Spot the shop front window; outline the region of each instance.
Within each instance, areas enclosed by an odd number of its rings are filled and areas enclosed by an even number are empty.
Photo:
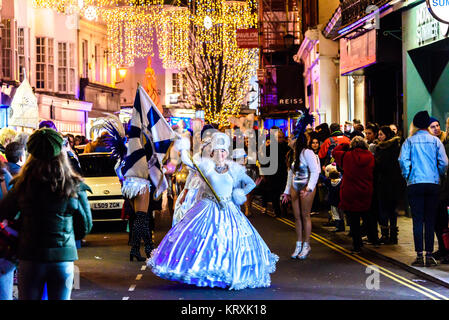
[[[11,38],[11,20],[2,20],[3,26],[1,29],[1,40],[2,50],[1,48],[2,56],[2,76],[7,79],[11,79],[12,75],[12,61]]]

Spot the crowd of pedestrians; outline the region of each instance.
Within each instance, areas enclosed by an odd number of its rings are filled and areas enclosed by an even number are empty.
[[[84,238],[92,229],[92,218],[86,192],[92,192],[79,174],[79,162],[67,136],[61,135],[51,121],[43,121],[37,130],[29,134],[16,132],[10,128],[0,129],[0,219],[2,236],[0,240],[0,300],[13,300],[13,279],[17,276],[19,300],[39,300],[46,297],[51,300],[66,300],[70,299],[74,275],[74,261],[78,259],[76,242]]]
[[[331,124],[323,123],[305,131],[306,140],[289,137],[288,142],[282,133],[275,135],[279,143],[289,147],[280,147],[278,160],[282,163],[276,175],[260,177],[257,181],[257,186],[251,195],[263,195],[262,203],[266,208],[267,202],[271,202],[275,216],[285,215],[288,211],[287,203],[291,202],[297,233],[297,239],[292,258],[305,259],[311,250],[309,240],[311,229],[310,216],[323,209],[329,211],[329,221],[323,225],[335,227],[334,232],[343,232],[347,223],[350,227],[349,234],[352,238],[353,244],[352,251],[358,254],[363,246],[363,239],[375,246],[397,244],[399,235],[398,220],[398,213],[410,214],[413,220],[413,234],[417,258],[411,265],[430,267],[440,263],[449,263],[449,251],[444,244],[443,234],[448,227],[449,184],[446,178],[448,165],[449,141],[447,132],[441,130],[440,122],[436,118],[430,117],[426,110],[416,114],[411,124],[408,137],[404,137],[396,124],[382,125],[368,122],[365,126],[357,120]],[[438,250],[434,251],[434,233],[438,240]],[[284,191],[279,200],[278,194],[279,189]],[[449,131],[449,118],[445,128]]]

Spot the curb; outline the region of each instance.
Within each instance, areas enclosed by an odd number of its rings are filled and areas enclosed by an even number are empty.
[[[417,269],[407,264],[395,259],[385,255],[375,250],[375,249],[364,246],[363,250],[368,252],[372,254],[378,258],[393,264],[403,269],[424,279],[445,287],[449,289],[449,283],[448,283],[428,274]],[[321,226],[316,222],[315,223],[312,218],[312,227],[316,230],[324,231],[322,232],[327,236],[333,236],[331,237],[327,237],[328,240],[333,240],[330,238],[335,238],[341,241],[339,244],[346,244],[350,243],[346,239],[339,235],[335,233],[330,233],[330,231],[326,229]],[[266,214],[272,217],[274,217],[272,210],[267,210]],[[261,206],[261,204],[254,200],[254,202]],[[288,219],[290,216],[284,217],[286,216],[282,217]],[[263,214],[263,212],[260,213]]]
[[[371,248],[364,246],[362,250],[366,251],[381,259],[391,263],[407,271],[427,280],[435,283],[444,287],[449,288],[449,283],[448,283],[428,274],[417,269],[407,264],[395,259],[385,255],[377,251],[373,248]],[[329,234],[329,230],[317,225],[318,224],[312,222],[312,226],[317,230],[323,231],[327,235]],[[342,237],[342,236],[336,234],[334,237],[344,241],[341,242],[346,243]]]

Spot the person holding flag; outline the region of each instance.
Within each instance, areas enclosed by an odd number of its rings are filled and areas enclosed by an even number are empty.
[[[116,171],[122,182],[122,195],[129,200],[135,213],[135,220],[133,226],[131,243],[130,262],[135,258],[139,261],[145,261],[140,252],[140,244],[142,239],[144,243],[146,256],[149,257],[154,247],[149,226],[150,217],[148,213],[150,202],[150,190],[151,184],[155,187],[154,200],[159,199],[168,186],[165,176],[162,170],[162,163],[176,135],[170,127],[142,86],[139,85],[136,93],[128,135],[127,147],[125,146],[126,142],[122,128],[118,128],[116,122],[112,121],[105,127],[112,137],[107,142],[111,147],[114,156],[119,159]]]
[[[147,263],[155,275],[165,279],[177,281],[202,287],[217,287],[237,290],[248,288],[269,287],[271,283],[270,274],[274,272],[276,263],[279,257],[271,252],[261,237],[240,209],[240,205],[246,201],[246,195],[256,186],[253,180],[246,175],[245,168],[235,162],[226,160],[229,154],[230,140],[228,136],[220,131],[212,135],[211,142],[211,155],[212,159],[205,157],[193,159],[190,155],[190,142],[186,139],[180,139],[175,142],[175,147],[181,151],[181,161],[192,170],[196,171],[204,182],[199,192],[201,199],[185,214],[184,218],[171,228],[159,245],[152,253]]]

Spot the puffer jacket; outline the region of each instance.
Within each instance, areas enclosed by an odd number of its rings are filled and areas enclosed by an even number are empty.
[[[359,212],[368,211],[371,206],[373,191],[373,174],[375,161],[372,153],[368,150],[359,148],[349,149],[349,144],[344,143],[335,147],[332,153],[333,156],[337,165],[341,167],[344,173],[342,179],[340,191],[340,199],[339,208],[352,212]]]
[[[34,184],[21,194],[13,187],[0,203],[0,221],[4,219],[13,220],[19,214],[19,233],[18,256],[19,260],[25,260],[43,262],[54,262],[73,261],[78,259],[75,241],[81,239],[91,231],[92,225],[92,218],[86,192],[91,190],[86,184],[80,183],[76,198],[68,198],[62,199],[52,192],[49,186]]]

